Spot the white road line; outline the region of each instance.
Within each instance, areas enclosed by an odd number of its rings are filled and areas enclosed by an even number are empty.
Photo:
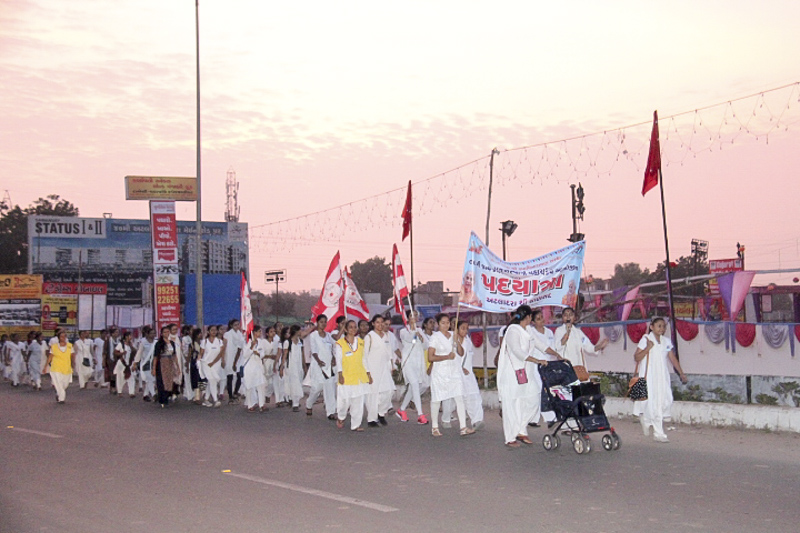
[[[50,438],[54,438],[56,439],[61,438],[64,436],[51,433],[34,430],[15,427],[11,428],[7,428],[16,431],[33,434]]]
[[[225,475],[236,477],[254,482],[277,487],[306,494],[313,495],[349,504],[363,507],[385,513],[399,511],[397,508],[332,493],[277,481],[257,477],[244,474],[232,473],[226,473]]]

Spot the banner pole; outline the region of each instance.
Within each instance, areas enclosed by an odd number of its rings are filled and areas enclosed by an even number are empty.
[[[674,348],[676,358],[679,358],[679,354],[677,338],[677,332],[671,275],[671,271],[667,227],[665,205],[663,182],[663,174],[659,166],[659,183],[661,199],[662,217],[666,258],[665,266],[668,301],[669,305],[670,319],[671,338]]]

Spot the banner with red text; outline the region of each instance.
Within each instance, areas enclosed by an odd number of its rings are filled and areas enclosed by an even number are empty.
[[[151,221],[151,232],[153,252],[154,285],[155,295],[155,317],[157,330],[171,323],[180,324],[178,245],[175,201],[150,201]]]
[[[543,306],[576,307],[586,241],[581,241],[539,257],[519,262],[505,262],[485,246],[473,231],[470,239],[462,276],[462,284],[459,304],[470,308],[496,313],[512,311],[524,304],[533,307]]]

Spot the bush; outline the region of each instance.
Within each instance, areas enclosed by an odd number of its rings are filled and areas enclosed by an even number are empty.
[[[778,398],[770,395],[761,393],[761,394],[756,395],[755,399],[756,403],[766,405],[778,405]]]

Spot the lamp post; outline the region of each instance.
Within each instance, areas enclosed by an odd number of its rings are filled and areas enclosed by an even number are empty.
[[[518,226],[516,223],[510,220],[508,220],[501,223],[502,241],[502,248],[503,260],[506,261],[507,251],[506,239],[514,233]]]
[[[203,330],[204,326],[203,295],[203,272],[202,249],[202,222],[201,185],[201,142],[200,87],[200,61],[199,38],[199,0],[195,0],[196,22],[196,181],[197,191],[196,214],[196,262],[195,267],[196,291],[195,295],[196,301],[197,327]]]
[[[700,257],[706,256],[708,252],[708,241],[697,239],[691,239],[691,249],[693,261],[693,276],[697,276],[697,268]],[[693,295],[692,302],[692,318],[695,318],[696,310],[697,289],[695,286],[692,291]]]

